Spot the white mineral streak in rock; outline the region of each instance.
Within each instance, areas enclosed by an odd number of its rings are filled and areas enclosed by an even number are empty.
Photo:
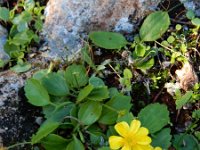
[[[46,39],[51,50],[50,51],[49,56],[54,58],[59,57],[65,59],[66,57],[71,58],[78,55],[78,53],[84,42],[83,40],[87,35],[90,31],[99,30],[114,31],[126,33],[131,33],[134,29],[134,23],[141,19],[161,1],[159,0],[49,0],[47,7],[45,11],[46,18],[44,26],[44,35],[46,35]]]
[[[7,37],[8,34],[6,29],[0,25],[0,59],[4,61],[8,61],[9,59],[9,57],[7,53],[5,53],[4,49],[4,45],[6,41]]]

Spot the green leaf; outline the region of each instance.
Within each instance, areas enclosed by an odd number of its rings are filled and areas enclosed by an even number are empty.
[[[117,95],[111,98],[111,100],[110,100],[106,103],[105,104],[103,108],[101,116],[99,120],[100,123],[108,125],[111,125],[115,123],[120,113],[120,115],[122,114],[126,114],[130,109],[132,105],[131,104],[131,98],[129,96],[125,96],[121,94],[117,94]]]
[[[105,85],[103,80],[97,77],[93,77],[95,76],[91,77],[90,76],[89,83],[90,84],[96,88],[104,87]]]
[[[194,136],[189,134],[186,134],[182,133],[184,134],[179,134],[174,136],[173,147],[174,145],[175,149],[180,150],[199,150],[200,148],[200,147],[197,140]]]
[[[144,70],[151,69],[149,68],[153,67],[154,63],[154,58],[149,59],[151,60],[143,61],[141,62],[136,64],[136,67],[139,69]]]
[[[81,65],[78,65],[74,64],[68,67],[67,68],[65,74],[65,78],[69,86],[73,88],[79,88],[86,85],[88,82],[88,78],[85,67]]]
[[[52,132],[59,127],[60,123],[59,122],[49,121],[47,122],[46,122],[43,124],[42,125],[39,129],[39,130],[36,134],[35,136],[34,134],[31,140],[32,145],[33,144],[37,144],[36,143],[40,142],[40,140],[48,135]]]
[[[70,142],[67,147],[66,150],[84,150],[85,149],[84,146],[79,139],[77,139],[74,135],[74,137],[73,141]]]
[[[118,34],[120,33],[106,32],[102,31],[99,31],[95,32],[91,32],[89,35],[89,37],[95,45],[101,47],[101,48],[110,49],[120,49],[125,46],[128,42],[126,40],[123,36],[124,35]]]
[[[78,113],[78,118],[81,119],[79,120],[85,124],[83,125],[90,125],[97,121],[99,118],[101,114],[102,110],[102,105],[98,102],[93,101],[89,101],[84,103],[80,106],[80,109]]]
[[[178,24],[177,24],[175,28],[176,28],[177,32],[178,31],[182,29],[182,25]]]
[[[90,138],[91,144],[96,145],[96,146],[101,145],[102,141],[104,141],[104,139],[105,135],[101,132],[97,131],[90,131]]]
[[[42,86],[38,80],[32,79],[28,79],[26,82],[25,86],[24,90],[25,88],[25,94],[28,99],[28,102],[32,104],[32,105],[39,106],[44,106],[50,104],[50,100],[47,90]]]
[[[25,10],[29,10],[27,11],[31,12],[35,6],[35,4],[34,0],[25,0],[24,5]]]
[[[28,29],[28,25],[27,22],[24,21],[20,22],[17,26],[17,30],[20,32],[22,32]]]
[[[142,57],[145,55],[146,51],[146,47],[142,44],[137,44],[135,48],[136,54],[137,56]]]
[[[11,70],[17,73],[20,73],[28,71],[31,67],[31,64],[26,62],[22,62],[24,63],[19,63],[13,67],[11,67]]]
[[[195,18],[191,20],[192,24],[196,26],[200,26],[200,18]]]
[[[58,122],[62,122],[64,118],[65,117],[70,115],[72,109],[74,108],[75,104],[70,102],[65,102],[63,103],[58,106],[57,107],[52,113],[48,115],[48,119],[46,120],[47,122],[52,120],[53,121]]]
[[[133,114],[129,112],[130,113],[125,114],[124,116],[120,116],[117,120],[117,122],[121,122],[124,121],[128,123],[129,125],[131,123],[134,118]]]
[[[17,25],[21,23],[21,22],[25,22],[29,23],[32,19],[32,15],[28,12],[27,11],[23,11],[23,12],[17,15],[12,21],[13,24]]]
[[[34,134],[31,140],[32,144],[34,144],[38,143],[45,137],[51,133],[59,127],[60,123],[64,118],[65,117],[69,115],[71,110],[74,106],[75,105],[69,102],[68,103],[62,104],[58,107],[57,108],[57,109],[50,114],[48,115],[48,119],[43,123],[37,132],[35,136]]]
[[[36,20],[34,26],[37,31],[41,31],[43,27],[43,22],[40,18],[36,18],[38,19]]]
[[[7,21],[9,20],[9,9],[8,9],[5,7],[0,7],[0,20]]]
[[[20,47],[14,44],[10,44],[9,41],[7,41],[4,46],[4,49],[6,53],[10,56],[12,55],[12,52],[17,52],[15,51],[19,52],[20,51]]]
[[[154,103],[156,104],[150,104],[143,109],[139,112],[138,117],[142,124],[142,126],[143,126],[149,129],[150,133],[154,133],[160,130],[161,129],[170,122],[169,114],[169,110],[168,112],[166,105],[162,105],[158,103]]]
[[[119,91],[116,89],[118,88],[112,87],[108,89],[109,91],[109,97],[111,98],[117,95],[118,93],[119,95]]]
[[[31,37],[30,39],[28,32],[24,31],[25,32],[20,32],[15,35],[11,41],[10,39],[10,44],[14,44],[18,46],[20,45],[24,45],[30,43],[30,42],[32,39]]]
[[[42,82],[43,86],[47,89],[48,93],[55,96],[65,96],[69,94],[69,89],[65,79],[64,78],[64,77],[59,74],[55,73],[49,73],[48,75],[42,78]]]
[[[81,90],[78,95],[77,100],[79,102],[86,98],[91,92],[94,88],[92,85],[89,85],[87,86],[82,89]]]
[[[0,60],[0,68],[3,68],[5,66],[6,62],[1,59]]]
[[[193,91],[187,91],[185,95],[184,95],[179,99],[178,99],[175,101],[176,105],[176,109],[180,109],[181,108],[188,102],[189,102],[192,97],[193,93]]]
[[[89,55],[89,51],[88,53],[89,49],[88,51],[89,47],[90,46],[86,46],[81,49],[81,53],[82,57],[81,58],[91,67],[96,70],[96,65],[95,67],[94,63]]]
[[[196,119],[200,119],[200,109],[196,110],[195,109],[192,113],[192,117]]]
[[[48,69],[42,69],[44,70],[40,70],[35,73],[32,78],[39,80],[40,80],[45,76],[48,74]]]
[[[199,141],[200,141],[200,131],[195,131],[194,134]]]
[[[169,128],[165,128],[163,129],[154,135],[151,137],[153,137],[152,140],[152,146],[155,147],[161,147],[162,149],[166,149],[166,150],[170,147],[171,143],[171,139],[172,137],[170,133],[170,129]]]
[[[167,39],[168,43],[173,43],[175,40],[176,39],[172,36],[169,36]]]
[[[149,15],[144,21],[140,29],[139,33],[142,40],[143,41],[154,41],[158,39],[166,32],[169,27],[170,23],[170,19],[168,13],[166,12],[161,11],[157,11]]]
[[[191,20],[195,17],[195,15],[193,11],[192,10],[188,10],[186,14],[186,17]]]
[[[133,76],[131,70],[127,68],[125,68],[123,72],[124,78],[129,79],[131,79]]]
[[[91,100],[98,101],[99,101],[109,98],[109,92],[107,86],[103,86],[105,87],[94,88],[90,93],[87,98]]]
[[[43,147],[44,146],[45,149],[48,150],[66,150],[66,148],[69,142],[70,141],[58,135],[54,134],[49,134],[48,136],[43,139],[42,139],[41,143]]]

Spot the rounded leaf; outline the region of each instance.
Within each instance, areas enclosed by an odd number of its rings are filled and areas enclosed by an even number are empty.
[[[170,147],[171,143],[171,139],[172,137],[170,133],[171,132],[169,128],[165,128],[163,129],[154,135],[152,139],[152,146],[157,147],[161,147],[163,149],[168,149]]]
[[[192,24],[196,26],[200,26],[200,18],[195,18],[191,20]]]
[[[167,30],[170,24],[170,20],[169,16],[167,12],[159,11],[158,11],[149,15],[144,21],[140,29],[139,33],[142,40],[143,41],[154,41],[160,38]]]
[[[124,36],[118,33],[110,32],[100,31],[96,31],[98,32],[91,32],[89,35],[89,37],[95,45],[101,47],[101,48],[110,49],[119,49],[123,47],[128,43],[124,37]]]
[[[9,20],[9,9],[8,9],[5,7],[0,7],[0,20],[7,21]]]
[[[200,148],[200,146],[197,139],[192,135],[188,134],[182,134],[184,133],[176,135],[174,137],[173,145],[175,149],[180,150],[199,150]]]
[[[86,70],[84,66],[80,65],[72,64],[74,65],[72,65],[68,67],[67,68],[65,74],[65,78],[69,86],[73,88],[79,88],[86,85],[88,81],[88,78]]]
[[[56,96],[65,96],[69,94],[69,89],[67,84],[66,81],[62,75],[54,73],[49,73],[48,75],[42,78],[42,83],[47,90],[49,94]]]
[[[50,98],[46,89],[42,86],[38,80],[32,79],[28,79],[27,81],[24,90],[25,88],[25,94],[28,99],[28,102],[32,104],[32,105],[39,106],[44,106],[49,104],[50,102]]]
[[[142,126],[143,126],[149,129],[150,133],[154,133],[160,130],[161,129],[170,122],[169,114],[169,110],[168,112],[166,105],[162,105],[158,103],[154,103],[156,104],[151,104],[147,106],[139,112],[138,117],[142,124]]]
[[[66,148],[69,142],[69,140],[62,137],[58,135],[54,134],[49,134],[48,136],[41,140],[43,141],[41,141],[42,145],[46,148],[44,149],[51,150],[56,150],[54,149],[62,150],[66,150]]]
[[[78,113],[78,117],[82,123],[83,122],[86,125],[90,125],[97,121],[99,118],[101,114],[102,110],[102,105],[98,102],[93,101],[90,101],[86,102],[82,104]]]
[[[70,142],[67,147],[66,150],[84,150],[85,149],[83,145],[80,140],[75,137],[74,137],[73,141]]]

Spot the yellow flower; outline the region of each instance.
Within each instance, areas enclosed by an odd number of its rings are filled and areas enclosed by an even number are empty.
[[[162,148],[158,147],[156,147],[152,150],[162,150]]]
[[[130,126],[125,122],[120,122],[115,125],[115,129],[118,133],[121,136],[113,136],[109,137],[109,140],[110,148],[116,150],[122,148],[121,150],[151,150],[154,148],[150,145],[151,141],[151,138],[148,136],[149,132],[147,128],[141,127],[141,122],[138,120],[133,120],[130,125]],[[156,149],[154,150],[158,150],[160,149]]]

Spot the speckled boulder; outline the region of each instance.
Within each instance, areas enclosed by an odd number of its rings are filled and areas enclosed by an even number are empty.
[[[45,11],[46,17],[44,28],[44,34],[46,35],[46,39],[50,48],[50,56],[54,57],[59,57],[70,60],[72,58],[77,55],[84,42],[83,40],[87,35],[91,31],[97,30],[118,31],[116,32],[131,33],[134,29],[134,23],[138,22],[138,19],[142,19],[144,15],[155,8],[160,1],[161,0],[49,0]]]
[[[8,61],[9,59],[9,58],[8,54],[4,52],[4,48],[3,48],[6,41],[7,37],[8,34],[6,29],[0,25],[0,59],[4,61]]]

